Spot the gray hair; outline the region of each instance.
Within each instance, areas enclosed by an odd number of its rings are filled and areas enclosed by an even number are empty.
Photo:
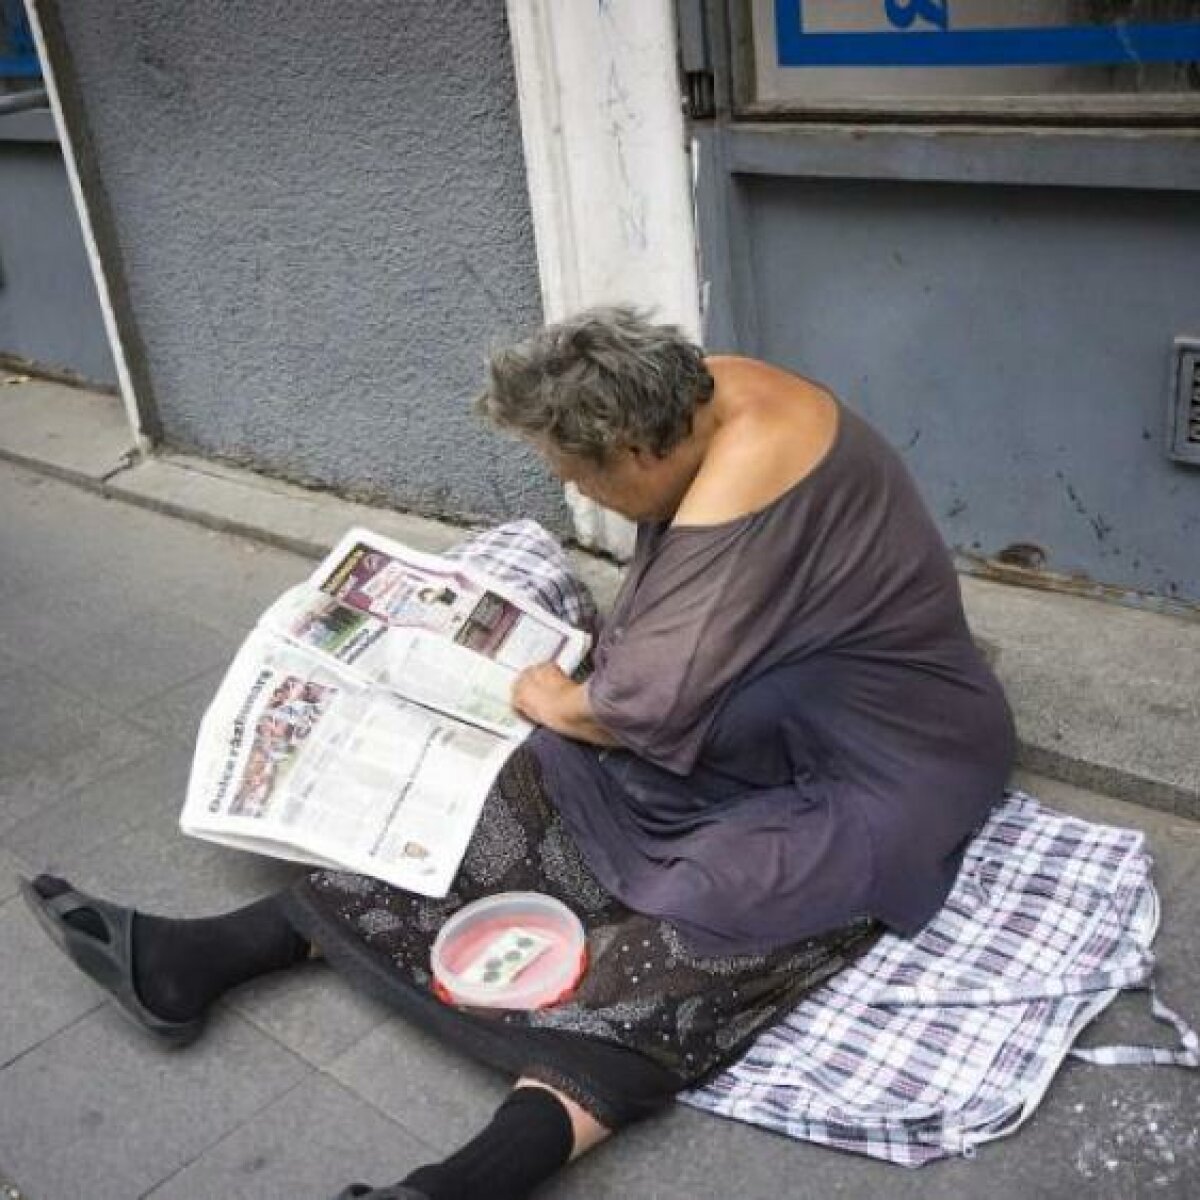
[[[530,438],[545,439],[561,451],[603,465],[614,451],[637,447],[662,457],[690,434],[695,408],[711,399],[715,384],[705,365],[702,351],[676,326],[654,324],[634,308],[624,306],[587,309],[557,324],[546,326],[522,342],[490,355],[488,386],[476,402],[477,409],[501,427]]]

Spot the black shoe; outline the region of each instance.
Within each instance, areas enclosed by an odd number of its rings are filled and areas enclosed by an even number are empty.
[[[137,993],[133,971],[133,938],[134,910],[86,895],[71,888],[50,898],[43,897],[29,880],[21,879],[20,888],[24,899],[47,934],[80,969],[114,998],[123,1013],[164,1044],[178,1048],[192,1043],[205,1025],[203,1016],[184,1021],[172,1021],[159,1017],[144,1005]],[[105,938],[100,938],[69,923],[66,918],[72,913],[93,913],[103,927]]]

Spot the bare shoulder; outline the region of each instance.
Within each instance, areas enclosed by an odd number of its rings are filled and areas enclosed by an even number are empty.
[[[676,525],[711,525],[735,519],[764,508],[800,482],[825,458],[836,438],[839,417],[837,402],[825,388],[775,366],[749,359],[720,357],[707,360],[718,387],[712,402],[718,406],[720,420],[708,446],[703,463],[675,517]]]

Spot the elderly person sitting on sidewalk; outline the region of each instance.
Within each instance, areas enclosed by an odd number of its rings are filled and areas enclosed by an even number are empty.
[[[518,1078],[489,1127],[453,1156],[383,1190],[353,1184],[342,1195],[519,1198],[576,1155],[734,1059],[758,1033],[870,945],[881,927],[914,932],[937,910],[952,884],[966,843],[1003,792],[1014,742],[1003,692],[971,642],[950,557],[899,458],[869,426],[820,386],[757,360],[706,356],[676,330],[614,308],[583,313],[493,356],[482,412],[532,443],[559,477],[639,524],[636,552],[595,652],[595,673],[579,684],[548,664],[520,676],[512,701],[540,729],[510,758],[488,800],[449,898],[429,901],[365,876],[317,870],[286,891],[224,916],[184,921],[145,915],[84,894],[47,875],[26,886],[26,897],[60,944],[146,1027],[170,1043],[192,1040],[213,1000],[235,984],[317,953],[421,1025]],[[431,990],[428,953],[439,928],[462,903],[502,890],[541,890],[569,904],[587,928],[589,967],[573,997],[551,1009],[483,1016],[444,1005]]]

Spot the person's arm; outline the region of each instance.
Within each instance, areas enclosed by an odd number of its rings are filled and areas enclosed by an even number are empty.
[[[520,673],[515,682],[512,695],[513,706],[527,720],[550,729],[566,737],[604,747],[617,746],[617,741],[595,718],[591,709],[586,684],[575,683],[553,662],[528,668]]]

